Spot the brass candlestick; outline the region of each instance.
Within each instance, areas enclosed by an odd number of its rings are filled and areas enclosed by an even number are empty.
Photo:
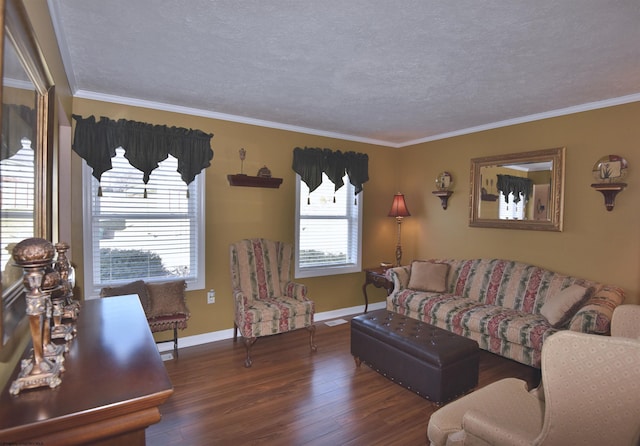
[[[68,244],[64,242],[55,243],[55,249],[57,252],[57,258],[54,266],[60,277],[61,293],[63,301],[62,318],[75,320],[77,317],[80,309],[80,305],[79,301],[73,299],[73,289],[75,285],[75,272],[66,254],[69,248]]]
[[[45,270],[44,280],[41,289],[47,295],[48,301],[47,312],[48,316],[45,320],[44,324],[54,322],[49,332],[45,324],[45,346],[47,345],[47,333],[51,332],[48,338],[53,339],[63,339],[68,342],[73,338],[74,328],[71,324],[63,324],[64,295],[61,293],[63,286],[62,286],[60,274],[54,270],[52,266],[48,266]]]
[[[15,263],[23,268],[23,285],[27,291],[25,296],[27,307],[26,311],[29,321],[30,332],[33,345],[33,357],[22,360],[20,372],[17,379],[11,384],[10,393],[16,395],[23,389],[35,388],[46,386],[53,388],[61,384],[60,374],[62,370],[62,361],[53,361],[45,357],[45,341],[49,340],[46,330],[49,324],[45,322],[47,315],[47,305],[50,309],[50,297],[41,290],[46,266],[51,264],[54,253],[53,244],[41,238],[30,238],[24,240],[16,245],[12,254]]]

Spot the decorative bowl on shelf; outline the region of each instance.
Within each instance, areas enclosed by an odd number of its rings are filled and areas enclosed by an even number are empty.
[[[263,178],[271,178],[271,171],[265,166],[264,166],[258,171],[257,176]]]

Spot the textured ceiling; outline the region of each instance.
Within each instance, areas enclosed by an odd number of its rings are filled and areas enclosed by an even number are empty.
[[[439,1],[425,0],[393,2],[386,0],[280,0],[226,1],[204,0],[48,0],[70,83],[77,96],[151,105],[244,122],[398,146],[486,128],[599,107],[640,100],[640,0]]]

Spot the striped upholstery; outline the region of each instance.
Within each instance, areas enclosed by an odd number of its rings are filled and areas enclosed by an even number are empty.
[[[232,285],[235,304],[235,322],[243,337],[252,338],[280,333],[306,327],[312,326],[314,321],[314,302],[306,297],[306,286],[291,281],[292,246],[282,242],[257,238],[238,241],[230,246],[230,260]]]
[[[543,342],[557,331],[539,312],[547,299],[574,284],[596,288],[595,293],[575,315],[564,329],[599,334],[608,334],[614,308],[623,302],[624,295],[622,290],[583,279],[563,275],[535,266],[519,262],[497,259],[479,259],[465,260],[440,259],[432,261],[450,264],[446,293],[437,293],[416,291],[407,288],[410,276],[410,265],[387,270],[387,277],[394,282],[394,290],[387,299],[387,309],[412,317],[476,340],[481,348],[532,366],[539,367]]]

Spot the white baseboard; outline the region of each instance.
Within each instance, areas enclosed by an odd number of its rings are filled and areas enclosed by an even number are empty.
[[[217,341],[233,338],[233,328],[223,330],[184,337],[180,337],[178,342],[179,348],[195,346]],[[364,311],[363,305],[341,309],[318,313],[315,314],[314,321],[318,322],[361,313]],[[161,352],[173,350],[173,341],[158,343],[158,350]],[[374,303],[369,305],[368,310],[373,310],[386,308],[386,301]]]

